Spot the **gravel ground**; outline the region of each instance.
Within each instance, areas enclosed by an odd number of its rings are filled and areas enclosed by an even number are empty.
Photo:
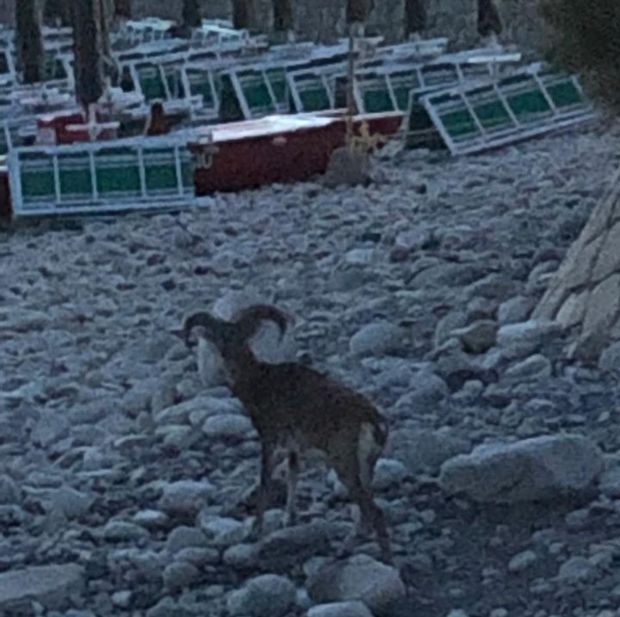
[[[599,125],[587,130],[540,139],[484,155],[456,159],[438,153],[398,152],[378,159],[370,187],[327,190],[317,183],[270,187],[242,194],[214,196],[209,208],[190,212],[24,225],[0,232],[0,524],[0,615],[67,617],[209,616],[254,617],[383,615],[391,617],[612,617],[620,615],[620,421],[615,371],[569,363],[563,351],[571,333],[527,318],[618,166],[619,126]],[[333,562],[338,542],[352,522],[347,502],[321,468],[308,468],[299,486],[300,525],[279,531],[283,494],[275,494],[267,522],[270,533],[258,543],[250,534],[251,509],[243,506],[258,470],[258,441],[238,402],[222,386],[204,387],[197,374],[195,360],[169,332],[190,309],[255,300],[275,302],[297,318],[287,352],[367,394],[390,420],[390,438],[376,475],[377,497],[390,519],[395,556],[394,568],[379,564],[375,543],[360,543],[355,557]],[[492,456],[476,447],[497,442]]]

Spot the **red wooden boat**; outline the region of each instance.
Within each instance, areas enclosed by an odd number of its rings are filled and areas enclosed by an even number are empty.
[[[196,195],[201,196],[220,191],[225,192],[245,190],[268,184],[307,180],[311,177],[325,172],[331,155],[335,149],[344,145],[346,136],[346,117],[341,111],[320,114],[276,115],[254,120],[210,126],[201,131],[198,139],[189,143],[189,147],[200,160],[194,175]],[[354,129],[358,134],[365,122],[371,136],[381,135],[388,137],[395,135],[401,127],[403,114],[399,112],[357,115],[354,119]]]

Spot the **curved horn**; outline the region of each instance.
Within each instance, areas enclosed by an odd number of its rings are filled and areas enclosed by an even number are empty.
[[[206,312],[195,312],[185,318],[182,329],[183,335],[186,345],[188,345],[191,332],[193,328],[199,326],[205,328],[207,334],[207,338],[211,339],[215,339],[222,329],[224,322],[217,318]]]
[[[272,305],[253,305],[239,311],[235,314],[234,321],[245,340],[249,339],[258,331],[261,321],[266,320],[274,322],[278,327],[280,331],[280,340],[285,335],[290,317],[283,311],[273,306]]]

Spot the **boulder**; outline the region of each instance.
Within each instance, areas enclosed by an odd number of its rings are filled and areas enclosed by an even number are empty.
[[[34,600],[49,609],[62,609],[71,603],[71,595],[82,592],[84,585],[84,571],[82,567],[76,564],[54,564],[56,565],[35,566],[24,569],[5,572],[0,575],[0,614],[9,615],[14,608],[29,605]]]
[[[364,326],[351,338],[349,346],[352,354],[357,356],[372,355],[381,355],[403,348],[404,333],[403,329],[386,321],[379,321]]]
[[[181,480],[165,485],[158,505],[160,509],[169,514],[193,515],[197,514],[213,494],[215,489],[212,484],[205,480],[201,481]]]
[[[280,529],[268,535],[260,542],[258,555],[261,563],[275,571],[287,570],[291,565],[298,563],[318,554],[328,554],[330,547],[330,540],[337,532],[333,524],[320,520],[309,523],[296,525]]]
[[[307,613],[307,617],[373,617],[372,613],[364,603],[360,601],[348,601],[344,602],[337,602],[317,605],[311,608]]]
[[[242,589],[235,591],[228,597],[227,604],[228,611],[231,617],[284,617],[295,601],[296,595],[296,587],[288,578],[272,574],[265,574],[249,580]]]
[[[348,601],[362,601],[372,613],[378,615],[389,615],[390,607],[397,601],[405,597],[406,593],[405,585],[396,569],[381,563],[365,555],[359,555],[346,560],[328,564],[320,568],[308,578],[308,592],[311,599],[318,603],[324,603]]]
[[[450,493],[463,493],[478,502],[511,503],[536,500],[551,500],[562,495],[582,491],[590,487],[604,468],[604,461],[599,448],[583,436],[567,434],[535,437],[512,443],[496,443],[480,445],[469,454],[459,455],[445,462],[441,467],[440,482],[443,489]]]
[[[497,334],[497,342],[503,356],[510,359],[515,358],[523,358],[533,354],[550,341],[559,336],[562,330],[561,326],[554,322],[538,320],[531,320],[529,321],[505,325],[500,328]]]

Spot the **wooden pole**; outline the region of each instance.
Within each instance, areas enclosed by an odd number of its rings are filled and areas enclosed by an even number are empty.
[[[43,81],[43,69],[44,49],[41,28],[41,15],[38,8],[37,0],[19,0],[16,4],[16,21],[18,62],[21,69],[24,82],[28,84]]]
[[[481,37],[488,37],[494,35],[500,35],[503,29],[501,19],[497,8],[492,0],[478,0],[477,30]]]
[[[96,103],[102,95],[105,87],[104,70],[104,64],[103,23],[105,18],[100,0],[71,0],[71,12],[74,35],[74,41],[76,98],[86,110],[92,104]]]
[[[293,15],[292,0],[272,0],[273,12],[273,26],[275,31],[282,32],[287,32],[293,29]]]
[[[115,18],[125,19],[128,20],[132,18],[132,7],[131,0],[114,0],[114,8]]]
[[[353,143],[353,126],[354,104],[354,90],[355,68],[355,62],[354,58],[355,48],[354,25],[350,23],[348,27],[349,33],[348,62],[346,100],[347,104],[346,127],[346,142],[351,148]]]
[[[405,0],[404,28],[405,32],[405,38],[415,35],[419,35],[426,30],[427,15],[424,0]]]
[[[201,26],[201,15],[198,0],[183,0],[182,11],[182,17],[183,27],[190,30]]]
[[[68,26],[71,22],[69,0],[45,0],[43,17],[45,22],[50,25],[55,26],[59,24],[63,26]]]

